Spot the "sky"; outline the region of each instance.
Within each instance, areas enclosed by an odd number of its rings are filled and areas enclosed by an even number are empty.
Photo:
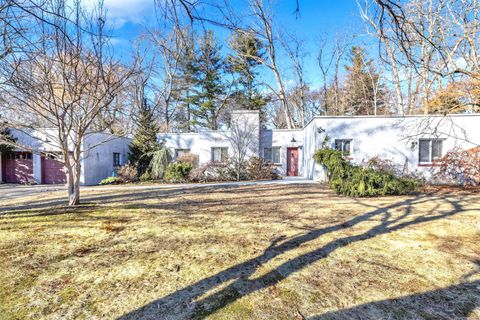
[[[320,37],[331,39],[332,43],[336,33],[346,33],[352,36],[356,36],[357,41],[364,43],[370,40],[365,35],[365,27],[358,13],[357,5],[355,0],[300,0],[300,17],[296,16],[294,12],[296,8],[296,0],[278,0],[273,2],[276,24],[281,28],[297,35],[305,41],[305,50],[307,54],[304,67],[306,74],[307,82],[314,87],[319,85],[319,71],[316,59]],[[108,12],[108,20],[114,25],[112,42],[116,55],[121,59],[127,59],[131,56],[134,40],[145,30],[145,26],[154,23],[154,0],[106,0],[104,4]],[[241,13],[245,8],[241,0],[233,0],[232,6]],[[288,77],[293,77],[293,71],[285,67],[284,72],[288,81]],[[219,37],[227,34],[227,30],[216,30]]]

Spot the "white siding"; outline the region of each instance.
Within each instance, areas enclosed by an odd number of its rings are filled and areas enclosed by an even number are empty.
[[[96,185],[102,180],[112,175],[114,170],[113,161],[113,153],[120,153],[120,164],[123,165],[127,163],[128,159],[129,146],[131,139],[111,135],[102,133],[95,133],[84,138],[83,148],[86,152],[83,153],[82,168],[81,181],[82,185]]]

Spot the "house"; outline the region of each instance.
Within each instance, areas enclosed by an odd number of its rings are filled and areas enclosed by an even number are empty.
[[[403,171],[420,174],[427,178],[432,178],[432,169],[437,165],[436,160],[455,147],[467,149],[480,146],[480,114],[396,116],[316,116],[303,128],[294,130],[278,129],[261,129],[258,111],[233,111],[232,116],[233,123],[250,123],[244,126],[245,132],[254,132],[254,141],[250,145],[252,150],[249,155],[255,155],[273,162],[283,176],[298,176],[318,180],[325,180],[325,174],[323,168],[315,163],[313,156],[316,150],[321,148],[326,138],[329,147],[339,149],[354,163],[362,164],[375,157],[391,161]],[[174,158],[188,152],[198,155],[201,164],[213,161],[224,161],[228,157],[232,157],[236,151],[235,143],[231,137],[237,130],[230,129],[226,131],[216,130],[203,130],[193,133],[167,133],[158,135],[158,139],[173,151]]]
[[[246,158],[257,156],[273,162],[283,176],[296,176],[317,180],[325,180],[325,170],[313,160],[314,153],[325,144],[332,148],[338,149],[354,163],[362,164],[375,157],[391,161],[403,172],[422,174],[427,179],[434,180],[433,170],[438,164],[437,160],[454,148],[472,149],[480,146],[480,114],[395,116],[316,116],[303,128],[294,130],[261,128],[259,113],[255,111],[232,111],[230,130],[202,130],[192,133],[163,133],[158,135],[158,140],[172,150],[174,158],[186,153],[198,154],[200,164],[225,161],[229,158],[234,158],[241,150]],[[15,150],[12,154],[0,156],[0,174],[3,182],[16,183],[65,183],[66,179],[63,165],[57,159],[60,150],[55,142],[55,132],[50,129],[39,129],[27,131],[12,130],[12,135],[27,148]],[[111,176],[115,168],[127,162],[130,139],[103,133],[93,133],[86,136],[83,143],[84,149],[82,161],[81,185],[95,185],[105,178]]]
[[[25,148],[17,149],[8,154],[0,154],[0,172],[1,182],[10,183],[64,184],[67,182],[63,163],[59,161],[61,154],[56,137],[56,130],[52,129],[20,130],[13,129],[10,134],[17,139],[17,143]],[[112,175],[115,167],[123,165],[127,162],[130,139],[105,133],[93,133],[85,135],[83,143],[83,154],[81,172],[81,185],[96,185],[103,179]]]

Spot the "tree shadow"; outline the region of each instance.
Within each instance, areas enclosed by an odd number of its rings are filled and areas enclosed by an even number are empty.
[[[447,194],[439,195],[429,194],[425,195],[417,194],[411,198],[381,207],[373,207],[369,212],[355,217],[349,220],[321,228],[315,228],[299,235],[288,238],[277,237],[260,255],[196,282],[150,303],[119,318],[120,319],[157,319],[170,318],[174,315],[185,311],[191,314],[191,318],[202,319],[227,306],[242,297],[254,292],[274,285],[296,272],[326,257],[336,250],[353,243],[370,239],[415,225],[449,217],[465,210],[461,202]],[[330,233],[348,229],[354,234],[338,238],[320,247],[287,260],[270,271],[258,277],[253,277],[258,267],[281,255]],[[448,206],[448,210],[442,209],[438,206],[431,210],[421,213],[413,212],[413,206],[421,206],[432,201],[441,201]],[[366,231],[356,234],[352,228],[364,222],[373,223],[378,221],[378,223]]]
[[[332,312],[325,313],[320,315],[307,318],[310,320],[336,320],[379,319],[383,318],[396,319],[456,319],[460,320],[467,319],[472,315],[476,308],[480,307],[480,280],[477,280],[426,292],[415,294],[393,299],[388,299],[364,304],[350,308]]]
[[[78,206],[70,207],[66,205],[66,197],[61,196],[48,199],[29,200],[26,202],[20,202],[13,205],[0,205],[0,218],[4,216],[10,219],[15,216],[22,217],[44,216],[74,213],[80,213],[94,206],[101,207],[102,205],[121,204],[120,208],[129,209],[167,209],[174,208],[178,209],[178,205],[186,204],[187,202],[172,204],[167,204],[160,202],[157,204],[146,204],[145,201],[162,199],[177,198],[181,196],[198,195],[205,195],[213,193],[220,195],[228,193],[240,196],[246,193],[284,190],[285,186],[281,185],[241,186],[242,185],[220,186],[213,186],[205,185],[205,186],[182,189],[177,188],[165,189],[164,188],[140,190],[132,188],[129,193],[127,187],[125,190],[102,192],[100,187],[101,194],[87,194],[82,197],[82,203]],[[309,185],[296,185],[296,190],[292,192],[283,192],[277,196],[280,198],[291,195],[298,195],[300,194],[305,196],[309,194],[313,197],[318,192],[310,190]],[[211,206],[223,200],[211,200],[199,199],[198,201],[188,200],[189,207],[202,206]],[[262,199],[256,199],[260,202]]]

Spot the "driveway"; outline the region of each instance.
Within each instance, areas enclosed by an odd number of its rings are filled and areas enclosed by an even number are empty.
[[[87,186],[81,187],[81,190],[87,191],[100,190],[123,190],[127,189],[136,190],[173,189],[187,189],[207,187],[245,186],[257,185],[280,184],[301,184],[316,183],[315,181],[300,177],[287,177],[281,180],[263,181],[251,181],[208,183],[171,184],[170,184],[126,185],[94,186]],[[65,185],[29,185],[7,184],[0,184],[0,204],[2,199],[12,199],[32,196],[46,192],[62,191],[67,189]]]
[[[0,184],[0,202],[4,199],[12,199],[16,198],[32,196],[40,193],[57,191],[66,190],[66,186],[62,185],[30,185],[8,184]]]

